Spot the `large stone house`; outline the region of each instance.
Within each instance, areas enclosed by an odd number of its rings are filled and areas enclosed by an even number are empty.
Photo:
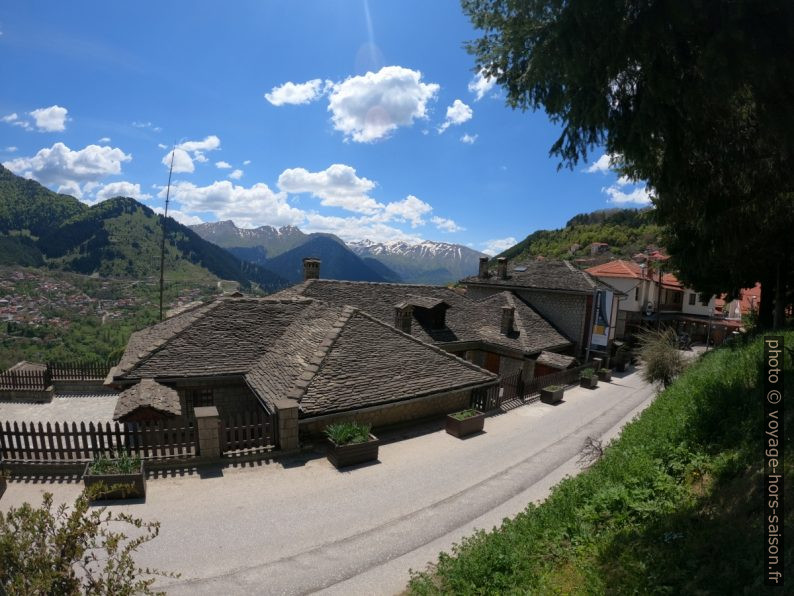
[[[515,265],[509,270],[506,258],[497,258],[497,271],[489,271],[487,257],[482,257],[478,275],[465,278],[459,281],[467,290],[467,295],[475,299],[484,299],[506,291],[519,298],[572,341],[574,355],[587,359],[595,353],[608,353],[615,334],[615,323],[618,312],[618,302],[624,293],[608,284],[602,282],[564,260],[538,259]]]
[[[318,432],[333,419],[355,417],[379,426],[414,418],[420,418],[468,407],[473,393],[493,386],[498,380],[494,374],[422,340],[418,335],[404,332],[355,307],[308,298],[262,298],[224,297],[202,304],[132,335],[120,363],[110,372],[106,384],[120,390],[114,419],[126,422],[168,418],[191,419],[196,407],[215,406],[221,418],[237,413],[263,409],[270,414],[297,410],[301,431]]]

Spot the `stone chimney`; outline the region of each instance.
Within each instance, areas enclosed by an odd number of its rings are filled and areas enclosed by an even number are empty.
[[[504,257],[499,257],[497,260],[497,268],[498,278],[503,280],[508,278],[507,271],[507,259]]]
[[[506,336],[510,334],[513,330],[515,314],[515,308],[511,306],[503,306],[501,314],[501,324],[500,333]]]
[[[412,318],[413,316],[413,310],[412,306],[404,303],[400,303],[394,307],[394,327],[403,332],[411,335]]]
[[[478,277],[483,279],[488,277],[488,263],[489,257],[479,257],[479,268]]]
[[[311,279],[319,279],[321,260],[316,258],[303,258],[303,277],[304,281]]]

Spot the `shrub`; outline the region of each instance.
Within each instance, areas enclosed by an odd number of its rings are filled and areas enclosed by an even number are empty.
[[[90,489],[79,496],[70,510],[65,503],[54,509],[52,493],[44,493],[42,507],[36,508],[27,503],[0,513],[0,594],[153,594],[151,588],[156,576],[178,577],[178,574],[137,567],[132,555],[141,545],[154,539],[159,534],[159,522],[145,522],[128,514],[106,512],[105,508],[89,509],[89,500],[92,496]],[[119,529],[122,525],[135,537],[131,537]]]
[[[103,454],[97,455],[89,467],[89,473],[98,475],[109,474],[128,474],[136,472],[140,470],[141,459],[137,456],[131,456],[127,451],[119,450],[114,458],[110,458]]]
[[[588,379],[594,376],[595,372],[593,368],[587,368],[580,372],[580,378],[584,378]]]
[[[640,354],[645,364],[642,374],[644,379],[650,383],[661,382],[664,388],[668,387],[672,382],[683,370],[685,366],[685,362],[678,348],[678,340],[675,331],[671,329],[644,331],[640,337]]]
[[[558,385],[551,385],[543,388],[544,390],[552,392],[557,392],[555,391],[561,390],[565,388],[565,387],[566,386],[557,384]]]
[[[465,420],[476,416],[480,414],[477,410],[471,409],[468,409],[461,411],[450,414],[450,416],[458,420]]]
[[[369,440],[371,425],[365,424],[361,424],[355,421],[349,422],[341,422],[332,424],[325,428],[324,433],[331,441],[337,445],[342,445],[367,442]]]

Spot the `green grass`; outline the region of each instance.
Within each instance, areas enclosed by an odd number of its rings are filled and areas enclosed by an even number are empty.
[[[476,416],[481,413],[476,410],[472,409],[469,409],[457,412],[456,412],[449,415],[458,420],[465,420]]]
[[[103,454],[96,456],[89,466],[89,473],[98,475],[109,474],[129,474],[137,472],[140,470],[141,461],[140,457],[132,456],[125,451],[119,450],[114,458],[110,458]]]
[[[525,511],[489,533],[480,531],[440,556],[435,566],[422,573],[413,573],[408,589],[411,594],[570,594],[751,594],[763,592],[763,455],[761,375],[762,349],[760,338],[745,346],[727,347],[708,353],[692,366],[607,448],[603,458],[587,471],[561,482],[541,506],[530,505]],[[794,373],[789,355],[785,360],[786,395],[793,395]],[[793,406],[787,409],[785,444],[790,445]],[[792,528],[792,497],[786,498],[785,527]],[[790,448],[783,465],[788,476],[793,478],[794,462]],[[792,570],[792,549],[788,549],[784,568]],[[794,346],[794,332],[785,334],[786,346]]]
[[[351,422],[343,422],[332,424],[325,428],[324,432],[328,438],[337,445],[341,445],[367,442],[369,438],[371,426],[367,424],[361,424],[353,421]]]

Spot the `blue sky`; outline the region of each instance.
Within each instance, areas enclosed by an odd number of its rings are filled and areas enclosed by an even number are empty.
[[[172,144],[176,144],[172,210],[176,218],[188,223],[232,218],[239,226],[296,225],[306,231],[334,232],[347,240],[368,238],[375,241],[427,239],[459,243],[490,252],[499,251],[537,229],[561,227],[574,214],[611,206],[638,206],[649,201],[643,185],[630,184],[608,170],[609,158],[596,148],[588,165],[557,171],[558,160],[547,154],[559,131],[543,113],[518,112],[507,108],[499,88],[476,74],[462,43],[477,36],[456,1],[368,1],[102,2],[5,1],[0,8],[0,76],[5,83],[0,100],[0,160],[13,171],[90,203],[120,194],[137,198],[156,209],[162,206]]]

